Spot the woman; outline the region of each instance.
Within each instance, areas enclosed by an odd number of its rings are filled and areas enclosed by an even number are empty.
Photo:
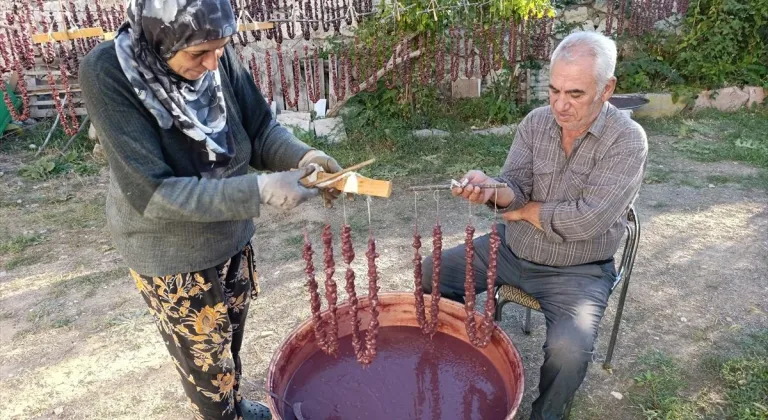
[[[80,81],[85,102],[109,160],[111,179],[107,202],[108,228],[151,312],[177,368],[197,418],[236,419],[271,418],[264,404],[242,400],[238,391],[241,368],[239,353],[250,298],[258,293],[250,241],[255,231],[252,218],[259,216],[262,203],[287,211],[319,193],[298,183],[317,165],[330,172],[342,170],[334,159],[302,143],[275,122],[264,99],[228,44],[237,27],[229,0],[131,0],[126,21],[114,41],[101,43],[82,62]],[[266,174],[248,173],[248,167],[274,172]]]

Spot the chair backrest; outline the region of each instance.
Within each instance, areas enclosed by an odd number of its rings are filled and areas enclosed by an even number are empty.
[[[613,285],[612,290],[616,288],[620,284],[622,280],[629,281],[635,259],[640,237],[640,224],[639,219],[633,206],[631,206],[627,214],[626,238],[619,269]]]

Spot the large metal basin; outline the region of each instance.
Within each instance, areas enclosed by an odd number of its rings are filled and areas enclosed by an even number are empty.
[[[268,391],[284,398],[288,386],[297,370],[318,350],[311,324],[311,320],[307,320],[295,329],[285,340],[273,356],[269,368],[267,383]],[[485,356],[499,373],[504,384],[508,405],[506,419],[512,419],[517,411],[523,395],[524,381],[523,365],[519,354],[510,339],[500,328],[496,325],[490,344],[484,349],[472,347],[480,355]],[[418,327],[415,315],[414,296],[410,293],[380,293],[380,323],[382,329],[391,326]],[[438,332],[451,336],[468,343],[464,322],[466,315],[463,305],[441,298]],[[350,306],[346,304],[338,306],[339,337],[351,335]],[[294,419],[293,415],[284,402],[270,395],[268,402],[275,419]],[[360,319],[363,327],[368,326],[369,316],[367,308],[369,304],[367,299],[361,299]],[[430,297],[425,295],[426,307],[429,308]],[[476,313],[477,321],[480,322],[480,315]]]

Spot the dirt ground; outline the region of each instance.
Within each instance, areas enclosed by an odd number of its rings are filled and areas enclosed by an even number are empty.
[[[121,258],[111,246],[102,209],[108,174],[84,178],[71,175],[37,184],[17,177],[19,156],[0,155],[0,236],[33,235],[41,242],[16,254],[0,255],[0,419],[189,419],[179,378]],[[644,185],[636,205],[642,224],[642,236],[611,374],[601,368],[618,299],[614,295],[600,331],[595,361],[578,393],[573,418],[642,419],[630,398],[617,399],[610,392],[630,393],[638,357],[654,348],[674,356],[691,379],[691,389],[702,389],[696,384],[699,360],[724,345],[733,335],[768,326],[768,197],[765,189],[750,189],[737,184],[707,184],[708,175],[745,176],[755,169],[736,163],[701,164],[680,158],[667,149],[668,138],[652,136],[649,173],[663,173],[663,178]],[[310,314],[300,257],[301,233],[305,226],[316,235],[325,219],[338,227],[345,214],[355,233],[357,248],[362,250],[369,222],[365,201],[357,201],[329,211],[315,202],[287,215],[268,211],[258,221],[255,239],[262,294],[250,309],[242,358],[244,365],[244,396],[264,399],[264,383],[270,358],[283,339]],[[414,197],[398,188],[389,200],[372,200],[371,221],[381,255],[379,262],[383,291],[412,291],[410,242],[414,217]],[[526,418],[536,391],[545,330],[543,316],[534,313],[532,334],[526,337],[520,329],[524,311],[508,304],[501,325],[521,352],[526,370],[525,397],[518,418]],[[444,194],[439,205],[446,247],[461,243],[468,212],[467,205]],[[435,219],[437,205],[431,195],[419,196],[419,220],[425,228]],[[486,209],[475,208],[476,225],[486,232],[493,215]]]

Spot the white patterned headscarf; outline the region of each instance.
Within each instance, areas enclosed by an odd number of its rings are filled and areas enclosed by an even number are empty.
[[[121,27],[115,41],[117,56],[124,73],[143,103],[156,119],[161,128],[168,129],[174,125],[191,138],[204,143],[208,153],[208,160],[222,162],[231,159],[235,151],[226,126],[226,106],[221,86],[220,74],[218,70],[206,72],[201,78],[191,81],[183,78],[168,68],[167,61],[182,49],[209,41],[232,36],[236,31],[236,21],[229,0],[128,0],[127,20]]]

